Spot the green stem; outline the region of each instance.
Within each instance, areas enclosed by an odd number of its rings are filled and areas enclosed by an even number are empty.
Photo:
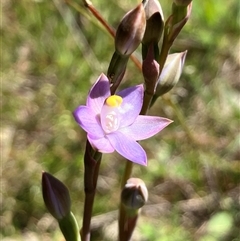
[[[121,187],[122,189],[125,185],[127,181],[131,176],[132,171],[133,167],[133,163],[127,160],[126,163],[124,172],[123,177],[121,183]]]
[[[119,212],[119,241],[125,241],[126,239],[126,232],[125,228],[126,214],[124,206],[121,204],[120,203]],[[121,183],[121,188],[122,190],[127,181],[131,176],[132,171],[133,167],[133,163],[127,160],[126,161],[123,177]]]
[[[137,215],[133,217],[129,218],[125,209],[123,205],[121,204],[120,203],[119,212],[119,241],[126,241],[130,240],[130,238],[135,227],[137,221],[138,215]],[[152,93],[145,91],[143,105],[140,114],[142,115],[146,115],[150,105],[154,92],[155,91],[149,91]],[[127,160],[126,159],[126,163],[124,172],[121,184],[122,189],[125,185],[127,181],[131,176],[132,171],[133,167],[133,163]]]
[[[158,68],[160,68],[159,75],[160,75],[164,67],[168,54],[173,42],[169,42],[168,35],[169,29],[168,25],[168,21],[170,21],[170,17],[166,22],[165,24],[164,31],[163,41],[161,50],[159,58],[159,63],[160,67]]]

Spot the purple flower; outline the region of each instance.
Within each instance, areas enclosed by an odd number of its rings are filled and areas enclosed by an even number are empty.
[[[87,137],[93,148],[103,153],[111,153],[115,150],[121,155],[132,162],[147,166],[147,160],[146,153],[137,141],[149,138],[159,132],[173,121],[165,118],[139,115],[142,106],[144,89],[143,90],[143,85],[139,85],[125,89],[117,93],[117,95],[111,95],[110,90],[110,86],[108,78],[103,73],[101,75],[91,89],[87,98],[86,106],[80,106],[75,110],[73,114],[77,123],[87,132]]]

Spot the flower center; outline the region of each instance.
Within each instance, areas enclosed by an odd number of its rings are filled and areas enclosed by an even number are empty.
[[[106,133],[110,133],[117,130],[119,128],[120,120],[119,116],[120,117],[119,111],[122,101],[123,101],[121,96],[116,95],[112,95],[106,99],[105,103],[102,108],[101,115],[101,121],[102,127],[105,132]]]

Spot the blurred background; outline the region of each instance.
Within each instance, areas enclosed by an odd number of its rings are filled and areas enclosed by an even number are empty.
[[[83,158],[86,136],[73,119],[72,112],[78,105],[84,104],[89,89],[101,72],[106,73],[114,48],[113,39],[84,7],[81,1],[69,0],[69,4],[56,0],[1,0],[1,85],[2,89],[1,130],[1,206],[0,239],[4,241],[20,240],[29,241],[64,240],[56,222],[45,208],[41,193],[41,176],[42,170],[49,172],[68,186],[72,200],[72,210],[76,215],[81,227],[83,203]],[[239,229],[240,225],[240,140],[239,127],[240,121],[239,98],[240,84],[240,47],[239,34],[240,20],[239,15],[240,5],[237,0],[201,1],[194,0],[191,18],[177,39],[170,52],[188,51],[182,77],[176,87],[167,95],[178,108],[174,108],[160,98],[150,111],[150,115],[159,115],[175,120],[172,124],[154,138],[141,142],[147,153],[149,160],[148,167],[134,166],[134,176],[144,179],[149,190],[149,201],[143,209],[133,241],[240,241]],[[115,153],[103,156],[94,210],[92,240],[115,240],[117,213],[120,189],[119,185],[125,162]],[[93,0],[94,5],[111,26],[116,27],[124,14],[139,3],[139,1],[107,1]],[[141,74],[130,60],[122,87],[144,82]],[[171,14],[171,1],[161,0],[165,20]],[[179,109],[182,113],[183,126],[179,120]],[[140,47],[135,55],[140,59]]]

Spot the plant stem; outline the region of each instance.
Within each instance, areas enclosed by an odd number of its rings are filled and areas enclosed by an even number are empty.
[[[168,25],[168,21],[170,21],[170,17],[166,22],[165,24],[163,37],[163,41],[160,53],[159,60],[159,62],[158,60],[160,67],[159,65],[160,70],[159,68],[159,73],[160,75],[164,67],[168,54],[173,42],[169,42],[168,35],[169,28]]]
[[[136,224],[138,218],[138,214],[135,215],[137,216],[132,217],[128,217],[127,213],[123,205],[121,204],[120,203],[119,212],[119,241],[129,241],[130,239]],[[133,163],[127,160],[126,161],[123,177],[121,183],[121,187],[122,189],[125,185],[127,181],[131,176],[132,171],[133,167]],[[146,115],[154,93],[154,91],[150,91],[153,93],[149,93],[146,91],[144,92],[144,96],[143,105],[140,114],[142,115]]]
[[[120,202],[119,213],[119,241],[127,241],[129,240],[129,236],[131,237],[132,231],[129,235],[128,225],[128,219],[127,214],[123,205]],[[123,177],[121,183],[121,189],[123,189],[127,181],[131,176],[132,171],[133,167],[133,163],[127,160],[126,161]]]
[[[94,200],[95,194],[95,190],[92,190],[92,192],[85,192],[84,208],[83,221],[81,232],[81,240],[84,241],[90,241],[90,227],[92,212]]]
[[[113,27],[111,27],[103,17],[97,10],[90,1],[86,0],[82,0],[84,5],[93,15],[101,24],[114,39],[115,35],[115,31]],[[83,12],[80,6],[70,0],[65,0],[66,3],[70,5],[75,9],[82,14],[88,19],[87,14],[83,13]],[[130,57],[131,59],[134,63],[137,68],[141,70],[141,64],[139,60],[132,54]]]
[[[90,228],[92,213],[97,183],[101,161],[101,153],[97,152],[93,149],[88,141],[87,140],[84,161],[84,184],[85,198],[84,205],[83,222],[81,232],[80,231],[82,241],[90,241]]]

